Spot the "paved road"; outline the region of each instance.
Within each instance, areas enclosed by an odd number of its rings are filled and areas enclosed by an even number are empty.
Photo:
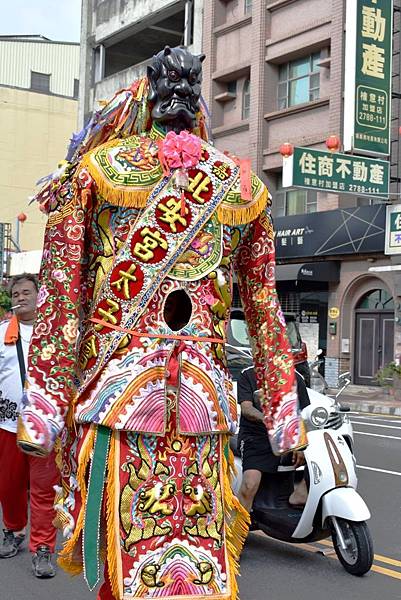
[[[323,555],[322,551],[330,551],[330,543],[292,546],[272,540],[258,532],[250,534],[241,561],[240,600],[310,600],[324,598],[328,600],[401,600],[401,418],[395,418],[362,414],[353,414],[352,418],[355,434],[357,462],[359,466],[359,490],[371,509],[372,518],[369,524],[375,544],[375,558],[373,570],[364,578],[355,578],[345,572],[333,554]],[[17,558],[0,562],[0,600],[95,600],[96,594],[88,591],[80,578],[71,579],[60,571],[54,580],[38,581],[30,573],[30,555],[24,551]]]
[[[352,415],[358,464],[359,490],[371,510],[372,518],[369,523],[375,547],[375,559],[372,571],[361,579],[347,574],[334,555],[324,556],[320,550],[330,550],[328,543],[304,545],[300,547],[279,543],[257,532],[250,534],[241,562],[242,577],[240,582],[241,600],[280,600],[292,598],[299,600],[309,600],[323,597],[327,600],[401,600],[401,419],[360,413]]]

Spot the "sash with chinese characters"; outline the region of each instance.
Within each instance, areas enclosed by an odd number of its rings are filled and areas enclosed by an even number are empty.
[[[78,364],[79,372],[78,395],[83,391],[126,338],[126,330],[132,330],[163,280],[227,195],[238,177],[239,169],[233,161],[203,141],[202,157],[196,167],[188,169],[188,185],[182,196],[181,191],[175,184],[175,174],[164,178],[154,189],[148,198],[147,205],[131,228],[126,241],[117,254],[93,303],[93,308],[88,320],[86,329],[80,343]]]

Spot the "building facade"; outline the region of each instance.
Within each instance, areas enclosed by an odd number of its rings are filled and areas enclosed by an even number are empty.
[[[77,128],[77,107],[79,68],[79,44],[55,42],[41,36],[0,36],[0,127],[2,134],[0,144],[0,223],[11,223],[13,244],[10,249],[28,251],[41,249],[46,218],[35,205],[29,205],[29,199],[32,195],[37,181],[54,170],[61,158],[65,156],[71,134]],[[17,219],[19,213],[25,213],[27,219],[21,224]]]
[[[79,121],[83,124],[96,106],[98,101],[107,100],[118,90],[129,85],[136,79],[146,74],[146,68],[152,56],[166,45],[173,47],[184,43],[194,53],[201,52],[202,32],[203,0],[138,0],[134,2],[127,0],[83,0],[82,7],[80,91],[80,99]]]
[[[350,370],[354,384],[374,385],[378,368],[401,356],[400,272],[392,268],[401,260],[384,255],[385,205],[400,198],[400,56],[399,49],[400,23],[399,0],[394,1],[393,95],[391,129],[391,164],[391,194],[383,198],[357,191],[352,193],[283,187],[283,158],[278,150],[285,141],[295,146],[326,150],[325,142],[332,134],[343,140],[344,117],[350,109],[343,100],[345,74],[346,0],[210,0],[204,4],[203,49],[207,56],[204,65],[204,93],[210,108],[214,141],[218,147],[251,158],[254,170],[267,183],[273,198],[273,212],[277,234],[276,246],[278,290],[284,310],[296,313],[311,356],[319,346],[326,356],[326,375],[331,385],[336,384],[339,371]]]

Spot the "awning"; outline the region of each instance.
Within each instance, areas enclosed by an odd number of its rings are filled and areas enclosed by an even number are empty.
[[[276,265],[276,281],[305,281],[328,282],[340,282],[340,263],[337,261],[327,261],[325,262],[320,262],[300,263],[281,265]]]

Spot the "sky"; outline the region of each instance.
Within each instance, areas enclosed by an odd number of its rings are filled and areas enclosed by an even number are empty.
[[[79,42],[80,30],[80,22],[81,0],[0,0],[0,35],[23,34],[40,34],[55,41],[64,41]]]

